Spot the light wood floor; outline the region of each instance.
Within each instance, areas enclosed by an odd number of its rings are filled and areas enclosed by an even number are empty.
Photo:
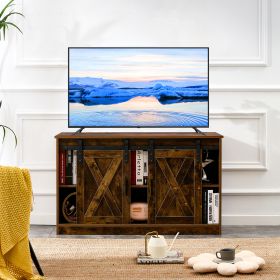
[[[222,226],[222,236],[202,235],[181,235],[180,238],[200,238],[215,237],[234,238],[263,237],[280,237],[280,226]],[[61,238],[125,238],[143,238],[142,235],[86,235],[56,235],[56,230],[55,226],[50,226],[32,225],[30,232],[30,237],[48,237],[52,238],[56,237]]]

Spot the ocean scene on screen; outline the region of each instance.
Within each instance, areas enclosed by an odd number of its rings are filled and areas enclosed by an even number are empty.
[[[69,106],[69,126],[76,127],[208,127],[208,49],[204,48],[106,48],[69,48],[69,90],[68,94]]]

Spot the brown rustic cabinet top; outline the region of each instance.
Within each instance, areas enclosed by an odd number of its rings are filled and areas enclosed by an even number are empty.
[[[98,138],[102,139],[115,138],[126,138],[130,139],[141,138],[148,138],[159,139],[157,138],[166,139],[171,139],[190,138],[194,139],[199,138],[199,139],[208,138],[223,138],[223,136],[215,132],[206,132],[202,134],[197,133],[193,132],[159,132],[161,133],[153,132],[154,133],[146,132],[115,132],[106,133],[102,132],[98,133],[98,132],[94,133],[90,132],[80,133],[75,134],[74,132],[63,132],[55,136],[55,138],[60,139],[66,138],[69,139],[77,139]]]

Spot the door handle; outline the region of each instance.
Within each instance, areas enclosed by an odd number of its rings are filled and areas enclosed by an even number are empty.
[[[150,186],[148,188],[148,200],[149,200],[152,194],[152,189],[154,184],[153,183],[153,179],[150,179]]]
[[[124,187],[125,196],[128,196],[128,182],[127,178],[125,178]]]

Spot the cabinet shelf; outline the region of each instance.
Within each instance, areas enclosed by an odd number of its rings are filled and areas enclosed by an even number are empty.
[[[219,188],[219,184],[209,183],[207,183],[203,182],[202,185],[203,188]]]
[[[144,189],[148,187],[147,185],[131,185],[131,188],[144,188]]]
[[[75,184],[60,184],[59,187],[62,188],[75,188],[78,186]]]

